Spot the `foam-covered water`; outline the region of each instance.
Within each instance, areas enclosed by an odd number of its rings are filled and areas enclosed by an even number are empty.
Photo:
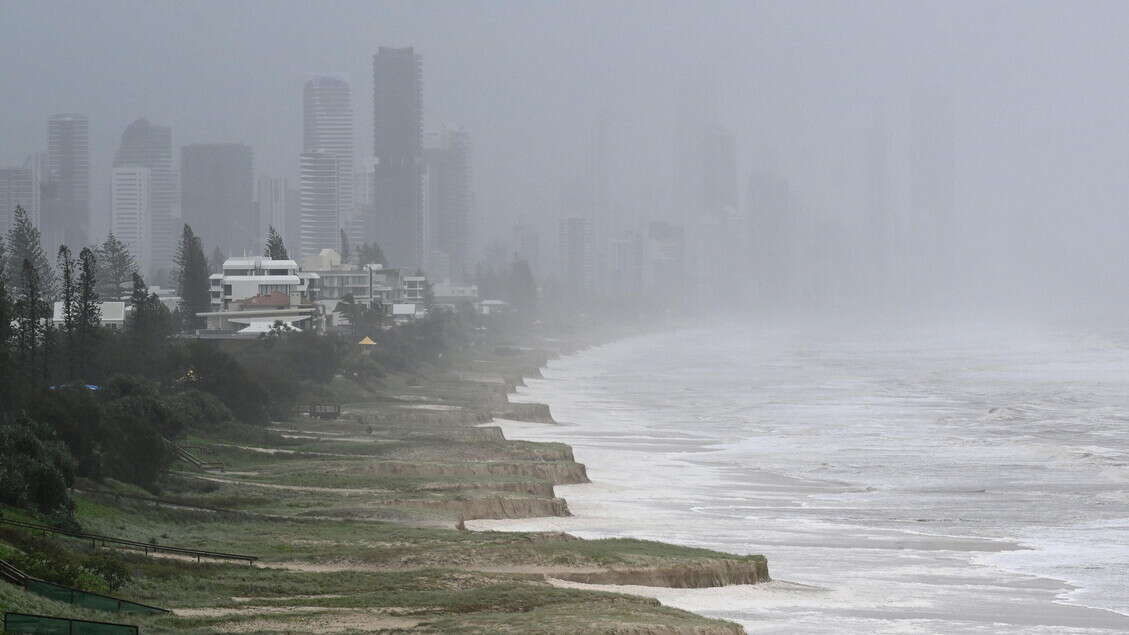
[[[548,402],[561,426],[508,424],[507,436],[570,442],[595,483],[557,488],[575,514],[573,518],[474,523],[480,527],[562,529],[585,537],[634,536],[768,556],[772,575],[782,583],[699,592],[651,590],[667,603],[740,622],[751,632],[1102,632],[1129,631],[1129,334],[1114,330],[873,327],[844,331],[817,327],[700,329],[631,338],[555,361],[514,399]]]

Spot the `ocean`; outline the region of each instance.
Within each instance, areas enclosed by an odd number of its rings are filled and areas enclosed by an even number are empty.
[[[674,606],[739,622],[751,633],[1099,633],[1129,631],[1129,329],[1016,325],[804,324],[781,326],[722,326],[634,336],[550,362],[542,379],[530,379],[512,400],[548,403],[559,425],[502,422],[508,437],[569,443],[594,482],[556,489],[570,504],[573,517],[467,523],[474,529],[561,530],[586,538],[627,536],[767,556],[773,582],[762,585],[690,590],[632,587]]]

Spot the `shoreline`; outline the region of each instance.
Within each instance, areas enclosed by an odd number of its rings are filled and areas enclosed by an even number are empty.
[[[797,590],[817,590],[818,588],[800,584],[775,580],[771,578],[751,584],[724,584],[712,586],[689,587],[656,586],[625,583],[614,584],[579,582],[546,576],[546,581],[559,588],[623,593],[656,600],[664,605],[684,610],[712,619],[722,619],[734,622],[732,618],[707,613],[725,610],[736,596],[756,590],[767,596],[775,589]],[[571,505],[569,515],[525,518],[479,519],[465,521],[459,526],[469,531],[556,532],[574,535],[583,540],[599,539],[580,535],[576,530],[565,526],[570,519],[584,519]],[[588,351],[636,337],[642,337],[670,329],[661,329],[625,334],[605,334],[582,344],[568,343],[555,353],[547,356],[545,363],[537,368],[535,373],[523,373],[517,382],[512,382],[506,401],[514,405],[525,404],[544,407],[547,413],[551,413],[553,404],[535,401],[515,401],[511,398],[518,393],[520,387],[527,387],[525,380],[545,379],[543,373],[555,359],[583,354]],[[547,421],[536,421],[511,419],[495,416],[488,422],[480,423],[476,427],[499,427],[505,439],[563,443],[574,452],[572,446],[556,439],[533,438],[521,433],[534,430],[543,432],[547,426],[567,426],[550,415]],[[590,479],[585,482],[553,486],[555,495],[566,502],[582,500],[584,492],[588,492],[599,483]],[[579,461],[587,470],[588,462]],[[635,536],[642,539],[654,540],[644,536]],[[674,544],[658,538],[658,542]],[[743,625],[738,624],[742,632],[746,632]],[[731,554],[739,558],[743,554]]]
[[[568,443],[581,452],[577,460],[588,464],[591,484],[558,487],[558,496],[567,499],[574,516],[563,518],[481,520],[468,523],[470,529],[502,531],[562,531],[585,538],[628,536],[728,551],[723,545],[681,542],[638,523],[633,526],[627,513],[608,514],[600,505],[616,498],[607,494],[618,487],[641,489],[627,480],[606,479],[608,463],[623,455],[616,452],[625,448],[647,453],[646,444],[655,442],[640,435],[630,447],[623,441],[638,431],[626,431],[624,436],[606,437],[590,428],[573,435],[561,432],[578,429],[584,424],[570,424],[568,416],[532,382],[528,399],[546,403],[561,421],[559,429],[517,421],[496,420],[507,438]],[[987,628],[991,623],[1008,624],[1017,629],[1063,628],[1089,632],[1123,632],[1129,625],[1129,618],[1116,610],[1086,605],[1069,599],[1081,589],[1068,580],[975,563],[976,553],[1029,548],[1019,537],[994,539],[956,535],[947,539],[933,531],[916,531],[922,540],[934,541],[938,553],[949,553],[975,567],[966,584],[986,584],[995,576],[992,588],[1009,592],[1025,604],[1040,608],[1007,610],[1006,605],[988,601],[968,611],[969,628]],[[908,602],[902,610],[896,607],[882,615],[874,611],[852,608],[839,587],[802,584],[776,579],[772,583],[746,587],[716,587],[685,592],[679,589],[621,588],[616,590],[658,599],[664,604],[710,617],[735,621],[747,628],[773,628],[770,617],[767,622],[750,616],[791,604],[858,619],[950,621],[957,618]],[[733,602],[739,600],[750,612],[733,611]],[[777,563],[774,569],[780,569],[781,560],[773,557],[772,549],[763,552]],[[939,574],[935,584],[957,584]],[[783,542],[780,549],[798,549],[796,542]],[[576,442],[588,432],[587,446]],[[995,549],[988,550],[982,542],[996,543]],[[544,381],[558,381],[549,371]],[[581,588],[606,590],[593,584]],[[599,349],[601,344],[576,351]],[[517,392],[516,400],[522,400],[524,391]],[[770,542],[759,541],[755,544],[769,546]],[[842,548],[853,548],[845,541]]]

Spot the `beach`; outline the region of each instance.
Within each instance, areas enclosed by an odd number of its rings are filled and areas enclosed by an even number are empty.
[[[1046,327],[872,327],[829,338],[815,325],[770,328],[726,327],[637,336],[550,361],[541,379],[528,379],[511,400],[548,403],[558,425],[499,421],[508,438],[569,443],[593,483],[556,487],[574,515],[569,517],[470,521],[469,529],[558,530],[585,538],[634,537],[737,553],[763,553],[770,559],[773,583],[701,589],[615,588],[657,598],[665,604],[740,623],[748,632],[1101,633],[1129,631],[1126,588],[1129,466],[1129,410],[1122,401],[1129,375],[1129,338],[1117,330]]]

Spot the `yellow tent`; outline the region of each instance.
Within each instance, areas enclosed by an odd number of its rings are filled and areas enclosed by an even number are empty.
[[[371,339],[371,338],[367,336],[358,342],[358,345],[369,346],[375,346],[376,342]]]

